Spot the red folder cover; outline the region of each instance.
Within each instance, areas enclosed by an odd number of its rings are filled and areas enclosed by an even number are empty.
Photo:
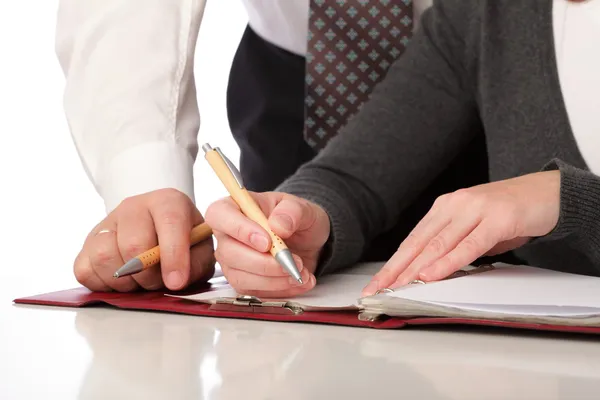
[[[137,310],[166,312],[209,317],[218,317],[290,322],[303,322],[384,329],[401,328],[412,326],[451,324],[458,325],[473,325],[547,331],[583,333],[588,334],[600,334],[600,327],[568,326],[527,323],[518,323],[493,320],[460,318],[432,317],[400,318],[396,317],[379,319],[372,321],[359,319],[357,311],[305,311],[299,314],[288,313],[251,306],[238,306],[222,307],[164,295],[167,294],[188,295],[223,288],[224,284],[208,284],[187,290],[185,293],[159,292],[108,293],[92,292],[85,288],[77,288],[15,299],[14,303],[21,304],[67,307],[82,307],[98,305],[109,306],[125,310]]]

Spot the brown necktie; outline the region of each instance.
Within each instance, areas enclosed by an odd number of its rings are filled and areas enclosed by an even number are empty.
[[[310,146],[319,151],[358,110],[368,98],[374,86],[384,78],[389,67],[404,51],[413,32],[413,21],[412,0],[311,0],[308,32],[308,42],[306,58],[305,138]]]

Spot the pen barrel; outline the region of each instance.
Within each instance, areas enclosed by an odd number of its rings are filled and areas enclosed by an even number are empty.
[[[212,230],[209,225],[205,223],[202,223],[192,228],[190,235],[190,246],[193,246],[209,238],[212,234]],[[144,269],[157,265],[160,261],[160,246],[155,246],[155,247],[135,257],[143,263]]]
[[[274,256],[282,250],[288,249],[281,238],[272,231],[268,223],[268,220],[256,202],[245,188],[241,187],[238,182],[230,171],[229,168],[223,159],[215,150],[206,151],[205,158],[232,198],[239,206],[243,214],[261,226],[269,235],[271,239],[271,244],[270,253]]]
[[[144,269],[146,269],[158,264],[160,261],[160,248],[157,246],[135,257],[141,261]]]
[[[212,234],[212,230],[209,225],[204,222],[194,227],[191,231],[190,238],[190,245],[193,246],[203,241],[208,239]]]
[[[259,206],[246,189],[241,189],[232,194],[232,196],[242,211],[248,218],[257,223],[269,234],[271,241],[271,247],[269,251],[274,257],[282,250],[288,249],[286,245],[281,238],[272,231],[268,223],[268,220],[262,211]]]

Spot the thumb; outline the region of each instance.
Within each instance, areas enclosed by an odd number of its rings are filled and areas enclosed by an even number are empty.
[[[294,196],[289,196],[283,198],[275,207],[272,211],[269,217],[268,222],[274,233],[284,239],[288,238],[297,232],[309,229],[312,227],[316,219],[316,210],[305,201]]]

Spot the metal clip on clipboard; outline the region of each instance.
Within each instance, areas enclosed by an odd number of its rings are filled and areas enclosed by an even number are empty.
[[[295,306],[289,302],[285,301],[262,301],[258,298],[254,296],[243,295],[236,298],[229,298],[217,299],[214,304],[211,305],[209,309],[216,311],[241,312],[263,314],[292,315],[298,315],[303,313],[302,308]]]

